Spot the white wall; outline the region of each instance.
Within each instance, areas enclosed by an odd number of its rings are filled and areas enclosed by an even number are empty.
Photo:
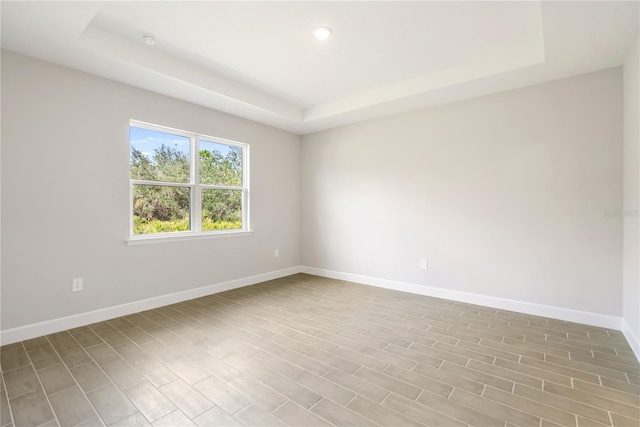
[[[624,175],[623,180],[624,202],[623,216],[624,220],[623,279],[623,315],[624,319],[623,330],[639,359],[640,359],[640,235],[639,219],[640,179],[639,171],[640,153],[640,41],[640,35],[629,54],[623,68],[624,80]]]
[[[300,228],[299,169],[300,137],[293,134],[14,53],[2,51],[2,331],[13,328],[249,276],[261,274],[299,265]],[[254,235],[147,245],[127,246],[125,240],[129,231],[129,149],[128,134],[129,118],[249,143],[251,148],[251,214]],[[83,277],[85,290],[80,293],[70,293],[73,277]],[[273,248],[280,248],[280,258],[273,258]]]
[[[621,67],[521,89],[303,136],[302,154],[302,216],[303,265],[330,272],[338,272],[599,314],[619,319],[622,314],[622,218],[618,214],[622,208],[622,78]],[[421,257],[429,260],[429,270],[418,268]]]

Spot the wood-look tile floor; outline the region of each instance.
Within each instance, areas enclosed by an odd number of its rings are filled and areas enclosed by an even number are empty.
[[[386,426],[640,426],[640,367],[621,332],[299,274],[292,276],[1,347],[1,426],[87,426],[110,425],[147,426],[238,425],[261,426],[381,425]]]

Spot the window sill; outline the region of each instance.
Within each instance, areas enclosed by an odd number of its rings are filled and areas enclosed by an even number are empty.
[[[168,235],[149,235],[132,237],[125,239],[126,245],[140,245],[147,244],[166,243],[178,241],[183,241],[231,237],[236,237],[252,235],[254,231],[241,230],[243,231],[227,231],[212,233],[203,233],[199,234],[187,233],[172,233]]]

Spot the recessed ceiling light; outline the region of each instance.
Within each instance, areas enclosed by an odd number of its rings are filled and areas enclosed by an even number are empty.
[[[326,27],[319,27],[315,29],[314,29],[313,33],[316,38],[320,40],[324,40],[329,38],[330,37],[332,32],[330,28]]]
[[[144,43],[148,45],[149,46],[155,46],[156,42],[156,40],[153,36],[149,35],[144,35],[143,38]]]

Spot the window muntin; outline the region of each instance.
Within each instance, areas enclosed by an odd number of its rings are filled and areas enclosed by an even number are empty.
[[[243,231],[248,231],[248,145],[232,141],[131,121],[130,134],[131,238],[150,236],[156,237],[182,235],[216,234]]]

